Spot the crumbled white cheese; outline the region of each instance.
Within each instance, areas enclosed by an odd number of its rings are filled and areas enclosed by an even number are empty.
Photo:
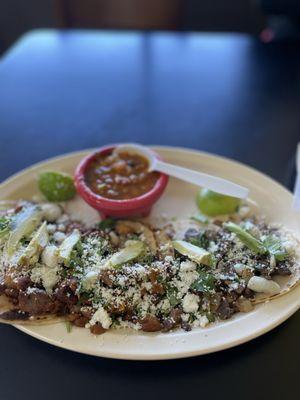
[[[190,315],[185,313],[184,312],[181,316],[181,318],[183,322],[188,322],[188,321],[190,317]]]
[[[120,318],[118,318],[118,320],[119,324],[115,327],[119,329],[122,328],[130,328],[136,330],[141,330],[141,325],[138,323],[133,323],[129,321],[125,321]]]
[[[219,248],[218,244],[213,241],[211,241],[209,242],[209,246],[208,251],[212,253],[213,253],[217,252]]]
[[[209,324],[209,320],[208,320],[207,316],[202,316],[199,318],[200,326],[200,327],[204,328],[205,327]]]
[[[55,224],[47,224],[47,229],[48,233],[52,234],[55,233],[56,229],[57,229]]]
[[[98,310],[96,311],[89,322],[90,325],[92,326],[99,322],[104,329],[108,329],[111,326],[112,322],[112,321],[107,312],[102,306],[99,306]]]
[[[183,274],[185,272],[195,271],[196,269],[196,264],[192,261],[186,260],[188,261],[185,261],[181,262],[180,266],[180,270]]]
[[[151,282],[143,282],[142,284],[142,288],[145,288],[147,291],[151,291],[152,286]]]
[[[88,291],[94,288],[97,282],[98,278],[98,272],[94,271],[88,271],[82,278],[82,287],[83,289]]]
[[[197,316],[197,319],[193,322],[193,326],[196,327],[205,328],[209,323],[209,321],[206,315],[201,315]]]
[[[282,245],[285,250],[290,254],[293,255],[295,251],[296,244],[291,241],[292,240],[285,239],[282,241]]]
[[[40,289],[38,289],[34,287],[28,287],[26,290],[26,292],[27,294],[31,294],[36,292]]]
[[[50,222],[54,222],[61,216],[62,212],[60,207],[56,204],[49,203],[45,203],[40,206],[42,210],[43,215],[46,220]]]
[[[57,229],[59,230],[57,231],[64,232],[66,231],[66,226],[63,224],[58,224]]]
[[[171,307],[170,303],[168,299],[164,299],[164,300],[160,302],[157,306],[158,309],[160,309],[164,312],[165,312],[169,311]]]
[[[192,322],[192,326],[196,328],[201,327],[201,328],[205,328],[209,323],[209,322],[208,318],[204,315],[198,314],[196,314],[196,319]]]
[[[182,302],[183,306],[183,310],[187,313],[192,313],[197,311],[198,310],[199,302],[199,298],[195,294],[191,294],[189,293],[185,295]]]
[[[65,223],[70,221],[70,217],[66,214],[65,213],[63,214],[58,218],[56,222],[59,224]]]
[[[174,261],[174,258],[172,256],[168,255],[165,257],[165,261],[168,263],[170,263]]]
[[[57,243],[62,243],[66,237],[66,235],[62,232],[57,231],[57,232],[54,233],[53,238]]]
[[[31,271],[31,280],[36,283],[42,283],[47,293],[51,293],[53,288],[58,281],[59,280],[58,271],[58,267],[52,268],[54,267],[49,267],[45,265],[41,265],[37,264]]]
[[[236,263],[235,265],[234,263],[234,269],[238,275],[242,275],[244,271],[248,268],[245,264],[240,263]]]
[[[58,265],[58,249],[56,246],[52,245],[47,245],[49,246],[46,246],[41,255],[42,263],[49,267],[54,268]]]
[[[119,276],[117,281],[118,285],[121,285],[119,286],[124,287],[126,285],[127,279],[125,276]]]

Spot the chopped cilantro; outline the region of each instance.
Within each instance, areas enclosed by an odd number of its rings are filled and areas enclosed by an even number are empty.
[[[263,244],[271,255],[275,255],[274,256],[277,261],[283,261],[287,258],[288,254],[283,248],[280,241],[277,237],[273,235],[269,235],[263,240]]]
[[[72,329],[72,325],[70,321],[67,321],[66,324],[66,329],[68,333],[70,333]]]
[[[207,250],[209,246],[209,241],[206,236],[205,231],[201,231],[196,237],[191,237],[189,240],[190,243],[194,245]]]
[[[100,230],[109,230],[114,228],[117,221],[111,218],[106,218],[98,223],[97,225]]]
[[[215,278],[213,275],[202,270],[203,271],[199,271],[199,277],[191,286],[191,288],[197,292],[203,293],[210,292],[215,289]]]
[[[0,237],[4,236],[9,232],[10,226],[10,219],[6,217],[1,217],[0,220]]]
[[[215,316],[210,312],[208,312],[205,314],[209,322],[211,323],[215,321]]]
[[[167,289],[167,297],[170,303],[171,307],[174,307],[180,303],[180,301],[177,297],[177,295],[178,289],[172,286],[169,286]]]

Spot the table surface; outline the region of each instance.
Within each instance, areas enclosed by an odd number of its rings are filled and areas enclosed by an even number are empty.
[[[120,141],[133,141],[149,144],[181,146],[217,153],[243,162],[254,167],[287,185],[297,142],[300,138],[300,45],[293,43],[264,45],[245,35],[232,35],[90,32],[77,31],[65,32],[41,30],[26,34],[0,61],[0,133],[1,141],[0,180],[4,179],[21,169],[46,158],[67,152]],[[298,369],[300,312],[266,335],[241,346],[218,353],[189,359],[154,362],[130,362],[97,358],[62,350],[36,340],[9,326],[0,326],[0,396],[2,400],[20,399],[73,399],[98,397],[130,399],[181,398],[187,394],[224,399],[238,396],[244,399],[274,399],[291,398],[298,388]]]

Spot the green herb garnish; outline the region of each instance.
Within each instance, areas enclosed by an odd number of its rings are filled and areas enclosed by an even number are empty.
[[[257,239],[252,235],[242,228],[236,224],[231,222],[227,222],[229,223],[224,223],[223,226],[231,232],[235,233],[238,238],[243,243],[252,251],[257,254],[265,254],[267,251],[265,247],[261,241]]]
[[[66,323],[66,327],[67,333],[70,333],[72,329],[72,325],[71,322],[67,321]]]
[[[209,246],[209,241],[206,236],[205,233],[206,232],[199,232],[199,234],[195,237],[191,237],[188,241],[192,244],[199,247],[204,249],[207,250]]]
[[[7,217],[1,217],[0,220],[0,238],[4,236],[8,233],[9,233],[10,229],[10,219]]]
[[[283,261],[287,258],[288,254],[286,250],[284,250],[280,241],[277,237],[273,235],[269,235],[263,240],[263,244],[270,254],[274,256],[277,261]]]
[[[173,307],[177,306],[180,302],[180,301],[177,297],[177,292],[178,292],[177,288],[173,287],[174,286],[169,286],[167,289],[167,297],[171,306],[172,307]]]
[[[227,222],[229,223],[224,223],[224,227],[230,231],[236,234],[239,239],[252,251],[257,254],[265,254],[267,253],[274,256],[277,261],[282,261],[286,259],[289,254],[284,250],[280,241],[276,236],[272,235],[267,236],[263,241],[256,238],[248,232],[239,226],[231,222]]]
[[[116,220],[115,220],[111,218],[106,218],[98,223],[98,228],[101,230],[110,230],[114,228],[116,224]]]
[[[215,277],[211,274],[204,271],[200,271],[199,273],[199,277],[191,286],[192,289],[199,293],[205,293],[213,291],[215,288]]]

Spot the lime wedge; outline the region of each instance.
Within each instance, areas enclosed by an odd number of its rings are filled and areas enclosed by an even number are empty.
[[[76,190],[74,185],[73,178],[69,175],[63,173],[52,171],[46,171],[48,172],[43,172],[39,174],[38,181],[38,186],[40,191],[41,191],[48,201],[54,202],[58,202],[65,201],[69,200],[75,196]]]
[[[233,197],[216,193],[208,189],[204,188],[204,189],[199,190],[196,200],[198,206],[202,213],[209,216],[214,216],[226,214],[230,214],[236,212],[240,204],[240,199]]]

